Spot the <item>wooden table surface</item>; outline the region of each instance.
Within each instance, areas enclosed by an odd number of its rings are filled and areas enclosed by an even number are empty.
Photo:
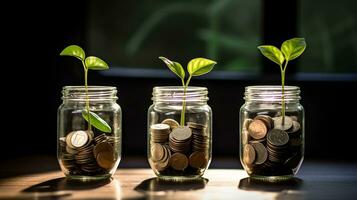
[[[357,164],[315,163],[304,163],[304,164],[297,178],[288,183],[280,184],[265,184],[257,183],[249,179],[243,170],[225,169],[210,169],[206,171],[204,178],[195,182],[187,183],[171,183],[158,181],[155,177],[151,169],[118,169],[113,179],[109,181],[81,184],[68,182],[60,171],[54,171],[21,175],[4,178],[0,178],[0,199],[84,199],[186,199],[190,200],[201,199],[314,199],[357,199]]]

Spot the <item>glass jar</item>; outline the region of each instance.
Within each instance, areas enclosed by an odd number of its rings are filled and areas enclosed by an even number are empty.
[[[86,94],[84,86],[64,86],[62,92],[62,97],[63,103],[58,107],[57,124],[57,155],[60,166],[67,178],[84,181],[106,179],[111,177],[115,172],[120,161],[121,155],[121,127],[122,115],[120,106],[116,103],[117,97],[117,92],[116,87],[102,86],[88,86],[88,97]],[[86,108],[86,102],[87,98],[89,102],[89,110],[97,115],[102,119],[111,127],[110,131],[104,132],[97,129],[93,126],[89,127],[87,121],[83,118],[82,113]]]
[[[149,163],[155,174],[161,179],[165,179],[178,181],[196,179],[202,176],[210,163],[212,155],[212,112],[210,107],[207,103],[208,99],[207,95],[208,93],[207,88],[203,87],[188,87],[185,93],[183,87],[175,86],[166,86],[162,87],[153,87],[153,103],[148,110],[148,121],[147,154]],[[182,117],[182,111],[184,114]]]
[[[295,86],[285,86],[284,98],[285,106],[285,114],[283,118],[282,86],[249,86],[245,88],[245,103],[240,110],[240,160],[245,170],[251,178],[266,181],[278,181],[290,179],[298,172],[304,157],[304,111],[303,107],[300,103],[300,88]]]

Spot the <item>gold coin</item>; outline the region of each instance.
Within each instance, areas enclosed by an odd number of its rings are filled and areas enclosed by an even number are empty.
[[[166,124],[169,125],[171,130],[172,130],[180,126],[178,122],[173,119],[167,118],[169,119],[166,119],[161,122],[162,124]]]
[[[180,153],[175,153],[171,156],[170,163],[171,167],[176,170],[183,171],[188,165],[188,159],[184,154]]]
[[[250,136],[254,138],[255,139],[260,139],[265,137],[267,133],[267,128],[264,122],[260,120],[253,120],[249,125],[248,129]]]
[[[190,166],[194,167],[195,168],[202,169],[200,168],[205,168],[207,164],[207,160],[206,155],[204,152],[200,152],[196,151],[191,154],[189,158],[189,162]]]
[[[250,164],[254,163],[254,162],[256,158],[256,154],[255,150],[253,146],[249,144],[245,144],[247,145],[244,145],[243,154],[243,161],[244,163],[249,165]]]

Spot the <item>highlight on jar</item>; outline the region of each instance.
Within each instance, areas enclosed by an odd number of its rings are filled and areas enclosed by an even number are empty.
[[[110,178],[115,172],[120,161],[121,155],[121,126],[122,116],[120,106],[116,103],[117,97],[117,91],[116,87],[106,86],[88,86],[87,74],[90,69],[101,70],[108,69],[108,65],[101,59],[93,56],[85,57],[85,53],[81,47],[75,45],[71,45],[64,49],[60,55],[65,56],[71,56],[77,58],[82,61],[85,75],[85,82],[84,86],[64,86],[62,92],[62,104],[58,107],[57,124],[57,129],[58,147],[57,155],[60,166],[67,178],[82,181],[98,180]]]
[[[201,58],[192,59],[188,64],[188,68],[189,77],[185,84],[185,72],[180,64],[163,57],[160,57],[169,68],[172,71],[181,78],[182,86],[171,86],[155,87],[153,90],[153,102],[148,111],[148,160],[151,167],[157,176],[162,179],[180,180],[200,178],[208,167],[211,160],[212,132],[212,112],[207,103],[208,98],[207,96],[208,92],[207,88],[201,87],[194,87],[188,86],[192,77],[202,75],[211,71],[216,62],[207,59]]]

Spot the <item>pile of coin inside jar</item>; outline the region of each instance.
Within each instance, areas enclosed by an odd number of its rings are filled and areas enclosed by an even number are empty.
[[[186,176],[193,175],[200,175],[207,166],[209,161],[208,156],[210,143],[206,125],[188,121],[187,126],[180,126],[178,122],[172,119],[166,119],[158,124],[151,125],[150,130],[150,155],[149,160],[152,168],[157,171],[162,175],[171,176],[182,175]]]
[[[256,115],[253,119],[249,118],[244,119],[241,135],[242,148],[242,161],[247,172],[251,175],[273,176],[286,175],[292,175],[302,160],[302,128],[297,116],[284,116],[284,124],[282,116],[276,117],[271,117],[268,115]]]
[[[119,142],[119,138],[107,135],[103,133],[97,134],[96,135],[91,131],[84,131],[81,130],[77,131],[73,131],[69,133],[64,137],[59,138],[59,143],[61,163],[67,170],[68,174],[75,175],[98,175],[107,174],[112,168],[116,162],[118,158],[116,148]]]

